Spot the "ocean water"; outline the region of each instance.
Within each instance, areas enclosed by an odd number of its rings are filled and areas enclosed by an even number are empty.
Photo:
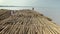
[[[0,7],[0,9],[4,9],[15,10],[27,9],[30,9],[30,7]]]

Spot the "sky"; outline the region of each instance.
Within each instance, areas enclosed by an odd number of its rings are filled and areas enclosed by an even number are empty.
[[[32,6],[38,8],[37,11],[38,9],[40,13],[41,12],[45,15],[53,19],[53,21],[60,25],[60,0],[0,0],[0,5],[7,5],[20,6]]]

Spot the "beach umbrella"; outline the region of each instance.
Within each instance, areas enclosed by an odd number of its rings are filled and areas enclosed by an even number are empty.
[[[17,11],[13,14],[15,15],[12,15],[9,17],[5,19],[0,22],[0,34],[60,34],[60,26],[59,26],[55,23],[52,21],[53,20],[49,18],[38,12],[34,10],[25,9],[23,10],[15,10]]]

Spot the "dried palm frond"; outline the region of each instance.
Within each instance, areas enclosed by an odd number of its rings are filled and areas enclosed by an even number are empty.
[[[55,24],[48,18],[44,16],[44,15],[32,10],[17,10],[16,14],[15,12],[14,15],[12,15],[6,19],[2,20],[0,23],[0,34],[60,34],[60,32],[59,27]]]

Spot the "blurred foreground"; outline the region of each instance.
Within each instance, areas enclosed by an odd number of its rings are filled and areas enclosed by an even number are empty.
[[[37,11],[27,9],[21,10],[13,10],[1,9],[0,12],[0,34],[60,34],[60,26],[56,25],[57,24],[51,21],[53,20],[49,18],[40,13],[36,12]]]

